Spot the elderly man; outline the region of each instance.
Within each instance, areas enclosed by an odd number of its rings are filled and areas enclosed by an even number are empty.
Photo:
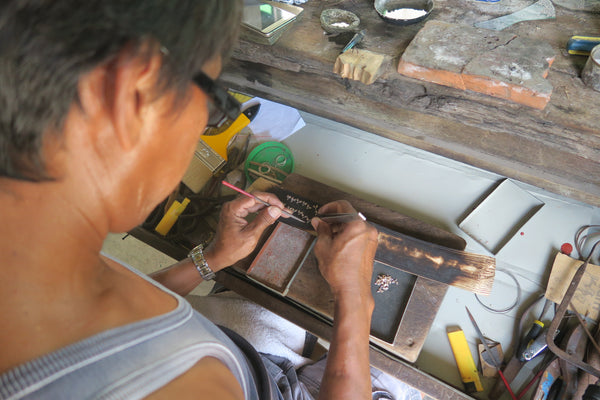
[[[259,194],[273,206],[267,208],[249,198],[240,198],[224,206],[216,239],[206,248],[195,248],[191,257],[149,278],[99,253],[107,233],[127,231],[143,222],[151,210],[171,192],[183,175],[205,126],[225,110],[214,92],[222,61],[233,45],[240,18],[240,5],[234,0],[129,0],[78,1],[60,0],[6,0],[0,7],[0,200],[2,228],[0,232],[0,314],[5,322],[0,332],[0,398],[70,399],[101,398],[235,399],[282,398],[272,378],[264,375],[264,366],[234,333],[221,331],[180,297],[213,273],[250,254],[263,230],[280,216],[283,205],[273,194]],[[335,295],[334,334],[319,395],[323,399],[371,399],[368,353],[369,324],[374,304],[369,288],[377,235],[375,229],[359,220],[334,228],[322,221],[312,221],[319,237],[315,249],[321,271]],[[348,202],[326,204],[323,211],[352,211]],[[245,218],[252,212],[258,215],[249,224]]]

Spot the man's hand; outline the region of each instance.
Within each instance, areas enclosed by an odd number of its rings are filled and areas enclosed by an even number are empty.
[[[252,198],[242,197],[223,205],[215,239],[204,251],[205,258],[210,268],[215,272],[231,265],[250,254],[254,250],[261,235],[265,229],[279,218],[283,205],[277,197],[268,193],[254,193],[259,198],[273,205],[267,208]],[[180,262],[149,275],[154,279],[180,295],[185,296],[202,281],[196,268],[189,257]],[[254,212],[259,212],[254,220],[249,222],[244,218]]]
[[[209,264],[214,271],[227,267],[249,255],[255,248],[259,239],[266,227],[274,223],[281,215],[281,211],[285,206],[274,194],[255,191],[254,195],[272,205],[267,207],[251,198],[243,196],[227,203],[222,208],[215,238],[204,252],[207,259],[212,260]],[[249,214],[259,212],[250,223],[245,219]]]
[[[345,293],[350,293],[370,296],[370,285],[374,258],[377,247],[377,230],[369,224],[358,218],[354,221],[341,224],[331,225],[315,217],[312,222],[318,236],[314,251],[317,258],[321,273],[328,283],[336,297]],[[343,200],[327,204],[318,211],[322,214],[333,213],[351,213],[356,211],[349,202]]]
[[[358,399],[362,400],[371,398],[371,384],[369,362],[369,333],[374,303],[370,287],[374,258],[377,247],[377,230],[357,217],[355,221],[333,225],[328,224],[317,218],[313,219],[312,223],[318,235],[314,250],[318,261],[320,271],[331,287],[335,301],[333,333],[325,372],[319,394],[319,399]],[[337,201],[324,206],[318,211],[322,213],[343,213],[356,212],[347,201]]]

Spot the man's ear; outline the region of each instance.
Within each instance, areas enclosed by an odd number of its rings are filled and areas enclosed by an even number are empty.
[[[159,79],[162,57],[158,51],[149,56],[139,55],[133,57],[126,47],[121,53],[112,67],[113,82],[112,87],[111,110],[115,133],[123,149],[130,150],[139,140],[145,123],[149,122],[144,119],[149,116],[148,112],[157,98],[157,84]],[[143,48],[141,53],[145,53]]]
[[[149,56],[133,56],[130,48],[125,47],[119,54],[117,58],[108,64],[97,67],[80,80],[79,91],[80,102],[85,115],[105,125],[110,125],[110,129],[121,147],[126,150],[131,149],[138,141],[145,122],[144,117],[152,103],[157,99],[156,87],[158,80],[161,64],[161,57],[158,52]]]

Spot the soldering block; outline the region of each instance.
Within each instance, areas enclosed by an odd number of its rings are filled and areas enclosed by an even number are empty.
[[[518,37],[510,33],[448,23],[440,21],[428,21],[417,34],[402,55],[398,65],[398,72],[406,76],[463,90],[469,90],[508,100],[538,109],[544,109],[550,99],[553,87],[547,79],[548,71],[555,57],[554,51],[547,42]]]
[[[334,65],[334,72],[343,78],[347,78],[359,81],[367,85],[369,85],[376,81],[385,71],[387,68],[391,67],[391,57],[366,50],[353,48],[339,55]]]

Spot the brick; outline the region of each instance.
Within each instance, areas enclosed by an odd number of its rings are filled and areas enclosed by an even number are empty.
[[[417,34],[401,57],[398,67],[398,73],[414,78],[464,90],[469,90],[505,99],[539,109],[543,109],[550,99],[553,87],[546,79],[549,68],[554,59],[554,51],[546,42],[517,37],[514,34],[437,21],[429,21]]]

